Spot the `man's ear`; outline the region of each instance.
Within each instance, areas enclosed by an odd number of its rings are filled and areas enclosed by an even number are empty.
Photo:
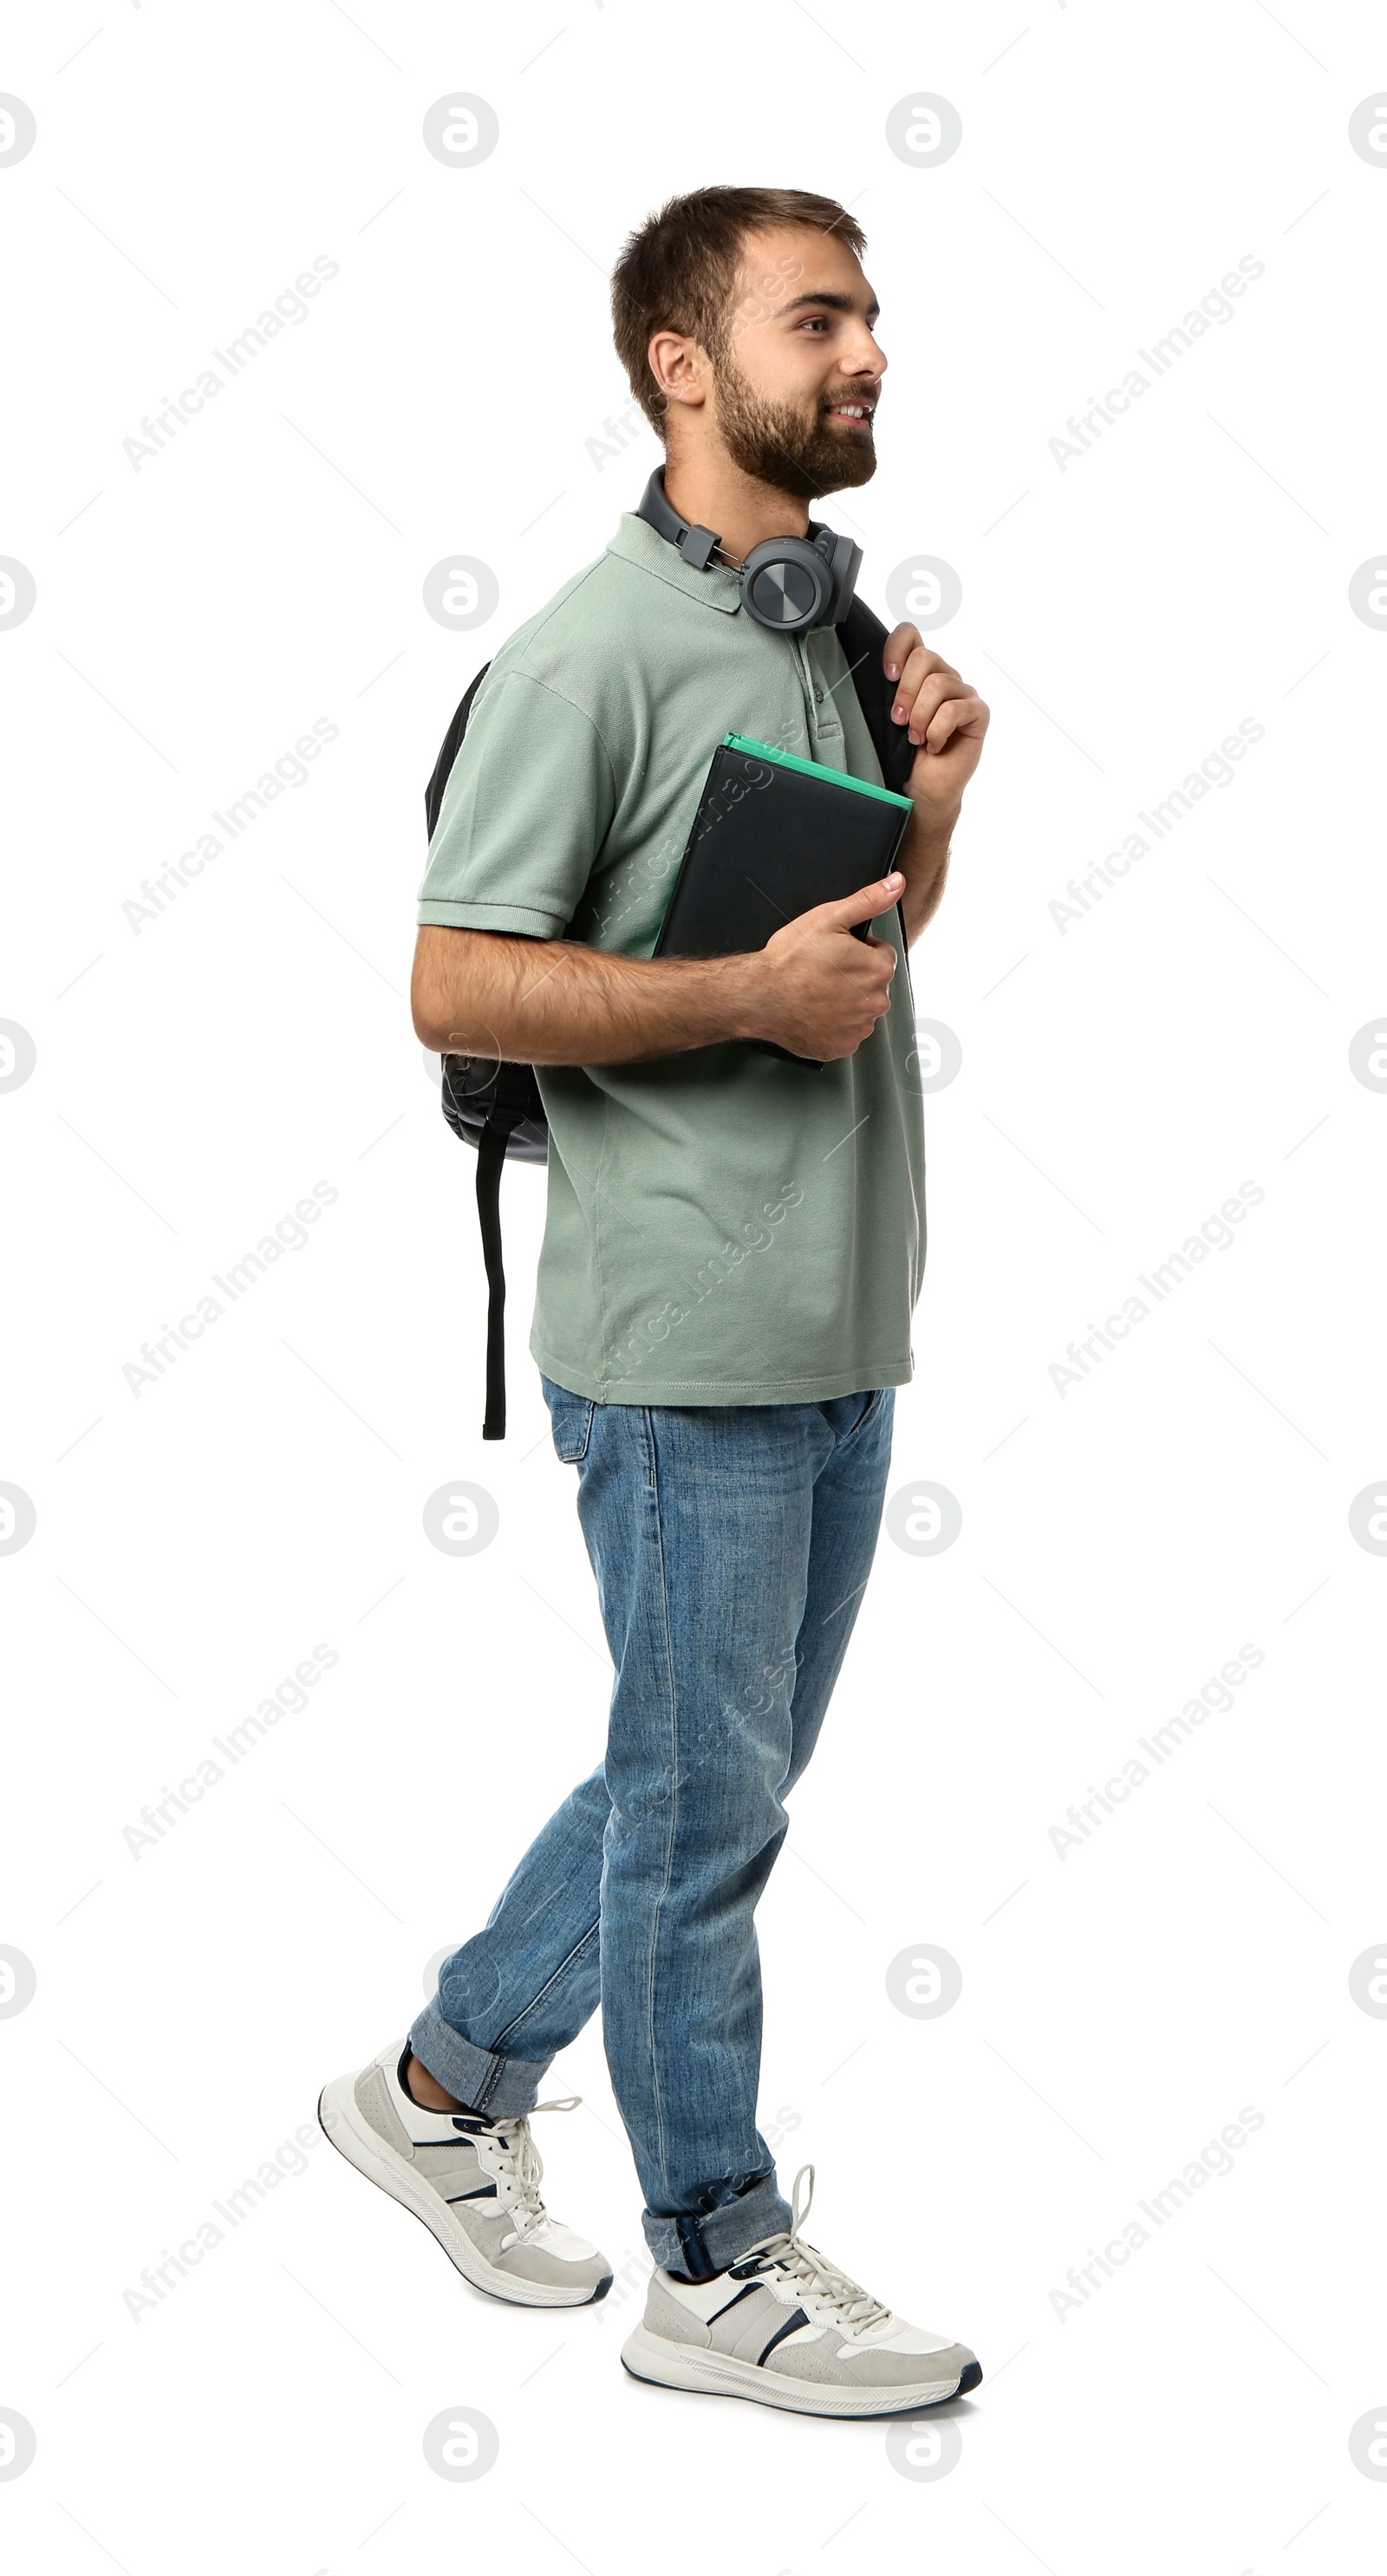
[[[647,357],[651,372],[666,402],[697,408],[706,402],[708,371],[705,355],[690,336],[663,330],[653,336],[648,346]]]

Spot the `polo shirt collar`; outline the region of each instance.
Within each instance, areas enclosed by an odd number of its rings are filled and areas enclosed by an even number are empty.
[[[635,513],[624,513],[606,550],[680,591],[696,602],[729,614],[737,612],[741,604],[739,576],[728,567],[713,563],[701,571],[688,564],[672,544]]]

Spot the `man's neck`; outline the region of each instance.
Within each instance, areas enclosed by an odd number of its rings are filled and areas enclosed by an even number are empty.
[[[763,539],[790,534],[804,536],[810,510],[806,501],[745,473],[725,458],[692,456],[668,460],[665,470],[665,492],[672,506],[688,523],[714,529],[725,549],[742,559]]]

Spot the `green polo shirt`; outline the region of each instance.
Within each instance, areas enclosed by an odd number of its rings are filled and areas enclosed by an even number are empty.
[[[853,1056],[815,1071],[732,1040],[645,1062],[538,1069],[550,1130],[547,1212],[530,1349],[545,1374],[578,1394],[607,1402],[707,1405],[815,1401],[910,1380],[910,1325],[924,1259],[923,1132],[908,966],[901,956],[890,1009]],[[762,628],[741,610],[737,576],[724,566],[696,572],[646,523],[626,514],[607,549],[503,644],[478,691],[433,837],[418,910],[420,923],[576,941],[631,957],[650,955],[716,745],[732,730],[881,784],[881,772],[835,630],[789,639]],[[894,909],[873,922],[874,935],[903,947]]]

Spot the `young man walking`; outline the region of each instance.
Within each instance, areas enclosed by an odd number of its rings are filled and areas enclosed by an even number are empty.
[[[548,1206],[532,1338],[560,1459],[571,1463],[616,1675],[605,1758],[545,1826],[407,2037],[323,2093],[323,2126],[353,2163],[426,2221],[474,2286],[537,2308],[598,2300],[611,2282],[605,2257],[545,2212],[528,2118],[550,2063],[601,2005],[607,2063],[643,2191],[653,2271],[646,2313],[622,2352],[637,2378],[841,2418],[912,2412],[978,2384],[980,2365],[958,2341],[908,2325],[805,2241],[756,2124],[762,2000],[754,1912],[787,1828],[784,1797],[810,1758],[869,1574],[889,1467],[894,1389],[911,1378],[910,1322],[923,1264],[923,1139],[906,950],[938,907],[963,791],[979,759],[988,711],[955,670],[902,625],[885,642],[880,685],[915,751],[898,873],[790,919],[759,952],[707,959],[650,956],[714,749],[730,730],[879,785],[882,774],[836,628],[751,593],[744,559],[766,539],[807,535],[811,501],[870,479],[884,368],[860,228],[836,202],[797,191],[711,188],[672,202],[629,239],[612,278],[616,347],[667,454],[640,513],[501,648],[477,694],[430,849],[414,978],[414,1026],[427,1047],[535,1064],[550,1128]]]

